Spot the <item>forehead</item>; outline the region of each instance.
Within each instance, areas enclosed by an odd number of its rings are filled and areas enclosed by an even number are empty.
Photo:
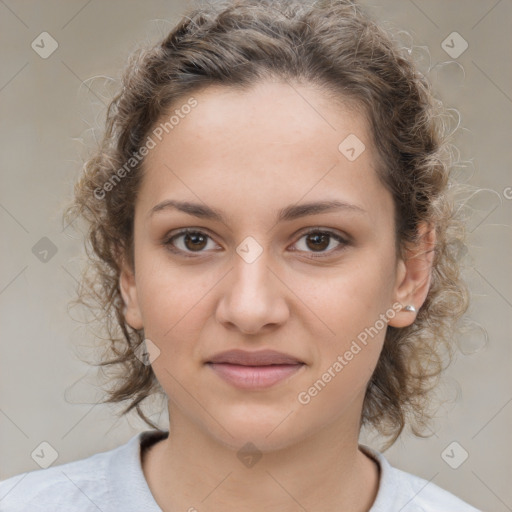
[[[333,142],[337,151],[337,140],[348,127],[358,134],[361,139],[367,138],[367,128],[366,121],[354,102],[337,98],[312,84],[302,85],[279,81],[264,81],[249,88],[241,90],[236,88],[216,85],[208,87],[193,95],[197,105],[193,110],[181,116],[176,126],[172,127],[172,132],[178,136],[182,132],[191,132],[205,144],[211,142],[235,149],[231,144],[243,140],[247,150],[252,149],[246,144],[271,145],[296,144],[305,138],[318,145],[318,138],[324,139],[327,132],[332,136],[325,140],[324,149]],[[171,107],[171,114],[182,109],[188,101],[188,97],[183,97]],[[170,116],[162,115],[163,122]],[[250,137],[256,133],[258,137]]]
[[[139,205],[146,211],[159,202],[176,195],[195,202],[199,199],[227,208],[241,198],[246,198],[246,214],[251,207],[256,213],[256,204],[265,209],[272,203],[277,209],[282,203],[299,202],[303,196],[305,200],[326,199],[324,194],[338,192],[338,199],[375,207],[389,207],[389,198],[375,171],[375,150],[370,141],[370,133],[364,115],[344,106],[313,86],[302,86],[281,82],[264,82],[244,91],[222,86],[213,86],[192,95],[197,105],[192,109],[184,109],[177,122],[163,135],[146,157],[144,168],[145,174],[138,198]],[[163,123],[191,98],[185,98],[174,104],[167,115],[162,117]]]

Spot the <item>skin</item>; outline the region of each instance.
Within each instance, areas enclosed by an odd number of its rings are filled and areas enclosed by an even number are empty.
[[[358,449],[359,424],[365,390],[382,350],[385,327],[305,406],[297,401],[298,393],[308,390],[366,328],[370,327],[395,303],[422,306],[429,288],[434,232],[421,225],[422,242],[408,252],[404,262],[396,256],[394,234],[394,206],[392,197],[375,172],[376,156],[363,115],[334,104],[324,93],[311,86],[265,81],[243,92],[215,85],[193,95],[199,103],[145,158],[145,175],[135,203],[135,272],[125,264],[120,279],[127,323],[143,332],[161,352],[151,365],[168,398],[170,437],[152,446],[142,461],[145,478],[159,506],[166,511],[203,510],[274,511],[368,511],[377,495],[379,467]],[[233,348],[250,350],[272,349],[291,354],[306,363],[299,372],[266,390],[240,390],[222,380],[203,363],[213,354]],[[276,211],[288,205],[335,199],[360,207],[361,211],[348,208],[276,223]],[[169,209],[150,215],[152,207],[168,199],[196,202],[222,211],[225,223]],[[192,257],[172,253],[164,242],[180,229],[189,227],[208,235],[198,250],[184,235],[174,240],[174,246]],[[367,149],[352,163],[337,148],[350,133],[365,143]],[[331,237],[320,250],[304,233],[309,228],[329,229],[350,241],[343,245]],[[235,250],[250,235],[262,248],[261,256],[249,264]],[[236,452],[250,440],[263,456],[252,468],[241,463]],[[412,323],[416,314],[400,310],[388,323],[401,328]]]

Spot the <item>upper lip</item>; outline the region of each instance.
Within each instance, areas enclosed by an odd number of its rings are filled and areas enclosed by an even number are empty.
[[[208,360],[207,363],[222,363],[235,364],[249,366],[260,366],[278,364],[303,364],[303,362],[293,356],[273,350],[247,351],[239,349],[234,349],[218,353]]]

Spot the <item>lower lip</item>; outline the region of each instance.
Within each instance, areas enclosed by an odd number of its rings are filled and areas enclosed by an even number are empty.
[[[296,373],[304,364],[290,364],[257,366],[247,366],[224,363],[207,363],[214,371],[218,375],[223,379],[237,387],[245,389],[264,389],[272,386]]]

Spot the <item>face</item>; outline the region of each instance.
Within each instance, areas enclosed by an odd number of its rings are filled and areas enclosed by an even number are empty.
[[[399,326],[412,322],[411,313],[397,312],[396,303],[407,304],[413,285],[405,264],[395,254],[393,198],[377,177],[369,129],[361,115],[333,104],[323,93],[311,87],[265,82],[245,92],[214,86],[194,95],[198,105],[179,121],[146,156],[144,176],[135,206],[134,242],[135,272],[125,267],[120,282],[126,308],[126,320],[133,328],[144,328],[145,338],[151,341],[154,372],[169,398],[170,422],[196,428],[218,442],[238,448],[250,440],[262,451],[288,446],[331,426],[357,435],[364,393],[382,348],[387,324]],[[232,348],[253,353],[271,349],[287,356],[287,360],[230,361],[215,356]],[[337,208],[303,209],[304,204],[338,202]],[[197,209],[172,207],[170,201],[198,204]],[[341,144],[352,133],[366,146],[363,152],[354,137]]]

